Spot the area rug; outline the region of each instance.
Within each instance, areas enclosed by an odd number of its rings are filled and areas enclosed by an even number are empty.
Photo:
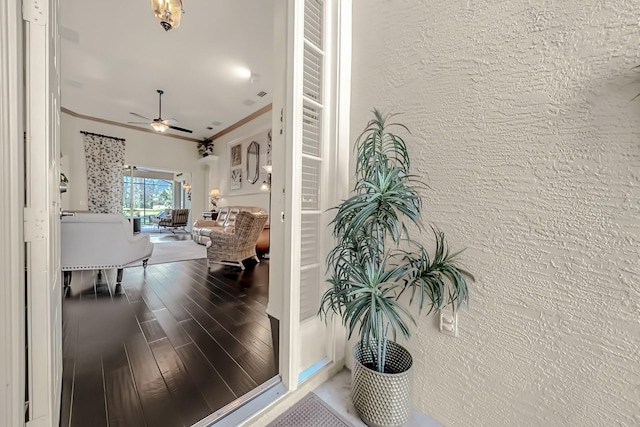
[[[154,246],[152,256],[149,258],[148,265],[165,263],[206,258],[206,246],[198,244],[192,240],[185,240],[183,241],[178,241],[158,243],[154,243]],[[140,261],[130,265],[131,266],[141,266],[143,261]]]
[[[267,426],[270,427],[298,427],[302,426],[307,427],[353,427],[353,425],[331,409],[323,400],[313,393],[310,393],[294,405]]]

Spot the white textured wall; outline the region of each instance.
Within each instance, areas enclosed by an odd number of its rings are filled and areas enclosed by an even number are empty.
[[[354,40],[352,128],[355,136],[368,119],[371,107],[403,113],[400,118],[414,132],[409,142],[415,170],[431,187],[425,194],[425,217],[442,227],[454,247],[469,247],[462,258],[478,280],[472,287],[470,308],[460,314],[460,338],[438,334],[433,318],[419,320],[419,331],[410,344],[416,362],[415,405],[447,426],[553,425],[557,426],[640,425],[640,100],[630,101],[640,90],[640,75],[631,68],[640,63],[640,6],[636,0],[575,0],[553,1],[519,0],[463,0],[428,2],[416,0],[354,0]]]

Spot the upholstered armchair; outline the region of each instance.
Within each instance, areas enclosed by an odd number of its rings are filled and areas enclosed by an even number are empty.
[[[237,266],[244,270],[245,267],[242,261],[248,258],[253,258],[260,263],[256,253],[256,243],[261,233],[268,218],[268,214],[262,213],[239,212],[236,217],[235,223],[233,228],[230,227],[223,229],[212,228],[209,232],[209,240],[206,245],[207,247],[207,257],[208,263],[217,263],[226,265]]]
[[[166,228],[171,228],[173,232],[176,228],[183,228],[186,232],[185,228],[188,222],[189,215],[190,209],[173,209],[170,216],[168,215],[159,217],[158,226]]]
[[[160,211],[157,215],[149,215],[149,223],[151,224],[155,224],[157,228],[158,227],[161,219],[166,219],[170,218],[172,209],[166,209],[168,210],[164,210]]]
[[[150,241],[149,236],[143,234],[133,235],[130,224],[124,216],[116,214],[76,213],[72,216],[66,216],[61,219],[61,268],[64,273],[64,285],[67,289],[71,281],[71,272],[77,270],[90,270],[117,269],[117,284],[121,284],[124,267],[142,259],[144,268],[153,251],[153,245]]]

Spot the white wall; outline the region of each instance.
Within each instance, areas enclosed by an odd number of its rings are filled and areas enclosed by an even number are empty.
[[[354,0],[354,35],[352,127],[354,136],[363,128],[373,107],[403,114],[397,119],[407,124],[414,136],[409,137],[414,172],[426,180],[424,217],[442,227],[454,248],[468,247],[462,259],[478,280],[472,285],[470,309],[460,312],[460,338],[439,335],[433,318],[420,318],[419,330],[410,343],[415,362],[414,401],[418,408],[447,426],[480,425],[640,425],[640,100],[630,101],[640,90],[640,76],[631,68],[640,63],[640,10],[635,0],[500,1],[479,0],[446,2]]]
[[[204,193],[204,185],[205,171],[198,161],[197,143],[153,134],[75,117],[62,112],[61,117],[61,148],[63,155],[61,162],[61,171],[65,173],[70,182],[68,192],[62,195],[62,204],[64,209],[87,210],[87,194],[86,167],[83,138],[81,131],[87,131],[126,139],[125,146],[125,164],[167,171],[191,173],[192,177],[192,186],[191,215],[192,219],[200,219],[202,210],[209,208]]]
[[[269,192],[260,191],[260,186],[266,178],[266,172],[260,166],[260,175],[258,180],[255,184],[251,184],[247,181],[246,160],[246,148],[253,139],[260,144],[260,165],[265,164],[267,133],[271,126],[272,115],[269,111],[234,130],[213,141],[214,145],[213,154],[218,157],[218,176],[222,197],[217,206],[243,205],[248,206],[258,206],[268,211],[269,205]],[[238,190],[230,190],[230,168],[229,147],[237,144],[242,144],[242,187]]]

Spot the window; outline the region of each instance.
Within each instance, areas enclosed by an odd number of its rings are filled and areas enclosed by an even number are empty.
[[[173,180],[160,179],[124,176],[123,181],[123,193],[122,212],[125,217],[129,217],[131,208],[131,198],[133,193],[133,217],[141,217],[141,224],[149,224],[149,215],[156,215],[161,211],[165,209],[169,209],[173,207]]]

